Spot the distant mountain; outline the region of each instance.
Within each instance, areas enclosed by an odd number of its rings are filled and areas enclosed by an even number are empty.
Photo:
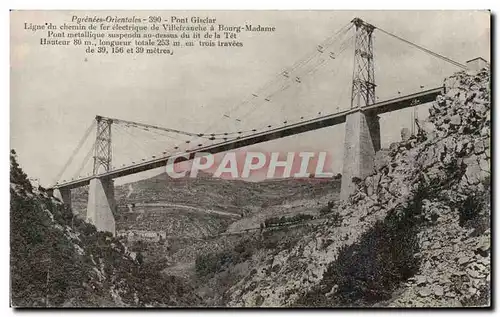
[[[121,185],[115,187],[115,196],[118,207],[115,215],[117,222],[117,231],[124,230],[137,230],[164,231],[168,237],[199,238],[223,232],[233,223],[243,217],[247,218],[264,208],[280,205],[289,201],[297,201],[303,198],[310,199],[330,193],[336,195],[340,187],[340,179],[323,180],[306,178],[302,179],[281,179],[258,182],[250,182],[239,180],[227,180],[213,177],[209,174],[200,172],[196,178],[173,179],[165,173],[132,183]],[[73,208],[83,215],[86,211],[87,197],[87,188],[80,188],[72,191]]]

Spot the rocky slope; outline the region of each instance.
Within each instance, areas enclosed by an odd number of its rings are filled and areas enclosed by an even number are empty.
[[[10,218],[11,222],[11,305],[15,307],[61,307],[94,307],[101,306],[112,307],[135,306],[178,306],[195,305],[200,302],[191,288],[175,277],[161,275],[156,268],[140,264],[117,239],[106,233],[98,233],[93,225],[87,224],[51,196],[41,187],[34,188],[16,161],[15,151],[12,151],[10,184],[11,206]]]
[[[347,202],[332,210],[329,217],[320,223],[291,228],[272,228],[250,235],[235,247],[199,258],[197,262],[197,272],[204,284],[217,291],[206,299],[212,304],[234,306],[437,306],[489,305],[490,293],[490,128],[490,73],[488,68],[475,74],[460,72],[445,80],[446,94],[438,98],[431,108],[428,122],[422,123],[418,135],[393,146],[385,159],[378,160],[375,173],[363,180],[356,180],[358,189]],[[205,296],[209,292],[201,287],[201,294]]]

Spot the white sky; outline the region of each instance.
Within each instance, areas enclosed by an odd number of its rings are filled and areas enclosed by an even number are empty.
[[[96,114],[195,132],[203,132],[215,122],[218,131],[247,129],[285,120],[294,120],[303,115],[307,117],[319,112],[327,113],[349,106],[350,83],[352,70],[352,50],[345,52],[346,58],[319,70],[311,80],[295,87],[271,104],[258,108],[241,123],[221,118],[226,111],[249,96],[277,74],[313,50],[321,42],[356,16],[384,29],[462,63],[478,56],[490,59],[489,12],[435,11],[291,11],[175,12],[175,16],[216,16],[218,23],[239,25],[244,22],[276,26],[276,32],[265,34],[240,34],[245,47],[238,49],[194,48],[176,52],[174,56],[123,55],[87,56],[81,48],[42,47],[37,44],[39,36],[23,30],[23,22],[42,23],[47,21],[57,23],[68,20],[72,12],[11,12],[11,147],[17,151],[21,165],[30,176],[39,178],[44,185],[50,185]],[[444,77],[457,69],[377,32],[374,36],[377,95],[382,100],[404,93],[419,91],[421,85],[432,88],[441,84]],[[295,151],[306,150],[329,151],[333,158],[333,171],[341,171],[343,139],[343,125],[254,146],[265,151]],[[410,127],[410,109],[385,115],[380,119],[384,146],[398,140],[402,127]],[[156,145],[145,142],[141,145],[145,153],[123,143],[122,157],[118,148],[115,155],[117,164],[159,153]],[[239,115],[246,113],[248,109],[240,109]],[[124,13],[110,11],[111,15]],[[173,13],[162,12],[163,17]],[[79,157],[83,161],[84,151]],[[134,179],[129,177],[121,182]]]

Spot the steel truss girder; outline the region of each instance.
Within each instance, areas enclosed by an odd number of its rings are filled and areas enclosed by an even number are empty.
[[[356,18],[351,21],[356,26],[354,59],[353,78],[352,85],[351,108],[361,108],[375,103],[375,89],[374,66],[373,43],[372,35],[375,27],[358,18]]]
[[[96,139],[95,143],[94,154],[93,175],[99,174],[99,169],[101,166],[104,167],[104,172],[110,172],[112,165],[112,140],[111,127],[113,120],[99,116],[96,116],[97,128]]]

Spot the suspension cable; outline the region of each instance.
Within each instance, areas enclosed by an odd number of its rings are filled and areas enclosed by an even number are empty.
[[[257,129],[251,129],[244,131],[231,132],[211,133],[206,132],[204,133],[196,133],[161,127],[153,125],[134,122],[121,119],[111,118],[107,118],[118,124],[123,124],[128,127],[141,127],[147,129],[153,129],[169,133],[174,133],[196,138],[202,138],[212,140],[221,139],[225,141],[229,138],[230,135],[240,135],[245,133],[256,132]],[[339,30],[333,35],[324,40],[319,46],[325,48],[332,45],[340,36],[345,34],[352,28],[352,24],[348,23]],[[299,68],[311,61],[318,54],[318,50],[293,65],[291,69],[294,70]],[[286,85],[271,94],[273,96],[289,87],[289,85]],[[279,79],[283,79],[282,72],[276,77]],[[259,90],[261,91],[269,87],[269,84]],[[309,75],[312,70],[308,70],[305,75]],[[319,67],[322,63],[318,64],[320,65],[313,66],[313,69]],[[229,112],[235,111],[237,107],[230,110]],[[251,101],[247,101],[242,103],[243,104]],[[168,136],[166,136],[173,139],[175,138]],[[302,72],[301,75],[304,75]]]
[[[393,34],[378,27],[375,28],[379,30],[379,31],[399,40],[416,48],[422,51],[435,57],[443,60],[447,62],[463,69],[467,69],[467,66],[464,65],[449,58],[434,52],[419,45]]]
[[[94,142],[92,146],[87,153],[82,163],[73,176],[72,179],[74,179],[79,176],[81,176],[80,174],[81,172],[86,166],[90,158],[92,153],[94,152],[95,146],[96,143]]]
[[[57,175],[54,182],[55,183],[59,182],[60,179],[68,167],[72,162],[74,158],[77,153],[81,148],[87,139],[87,138],[92,130],[95,126],[96,122],[94,119],[91,124],[87,129],[84,134],[70,156],[68,160],[65,164],[62,169]]]
[[[334,58],[327,58],[320,61],[308,69],[307,69],[300,73],[299,77],[304,80],[308,77],[314,77],[314,74],[321,68],[319,67],[327,63],[327,60],[330,61]],[[347,38],[344,38],[337,50],[333,51],[330,52],[335,55],[335,58],[341,56],[344,51],[349,47],[355,35],[354,34]],[[271,98],[285,90],[289,88],[291,84],[289,82],[284,84],[282,88],[276,91],[270,95],[268,97],[271,102],[275,103],[275,101]],[[261,107],[263,103],[255,106],[243,114],[242,117],[248,118],[254,111]],[[346,35],[348,30],[342,34]],[[283,105],[280,103],[281,107]]]
[[[138,137],[135,135],[130,131],[120,126],[116,126],[116,127],[120,127],[120,129],[116,129],[116,131],[122,133],[122,135],[127,135],[129,136],[125,136],[126,140],[130,143],[133,143],[142,153],[142,154],[147,156],[147,152],[145,148],[137,142],[138,141],[134,138]]]
[[[326,48],[333,45],[334,42],[337,41],[340,36],[346,34],[352,27],[352,23],[347,23],[334,34],[330,36],[319,45],[323,48]],[[306,64],[311,60],[318,55],[322,53],[317,48],[314,52],[310,53],[295,63],[290,67],[288,72],[290,73],[301,67]],[[231,118],[229,114],[235,111],[244,105],[252,101],[255,98],[251,98],[244,101],[236,105],[224,113],[223,117]],[[276,75],[275,79],[271,80],[270,82],[256,91],[260,92],[266,89],[277,82],[283,80],[283,76],[284,72],[280,72],[280,73]],[[251,96],[256,97],[260,96],[260,94],[255,93]],[[208,131],[212,128],[214,124],[212,123],[206,131]]]
[[[165,131],[168,132],[176,133],[177,134],[181,134],[189,136],[196,136],[197,134],[195,133],[187,132],[179,130],[161,127],[148,124],[139,123],[120,119],[112,118],[106,118],[113,120],[113,123],[122,123],[127,124],[133,126],[139,126],[148,128],[152,128]]]

